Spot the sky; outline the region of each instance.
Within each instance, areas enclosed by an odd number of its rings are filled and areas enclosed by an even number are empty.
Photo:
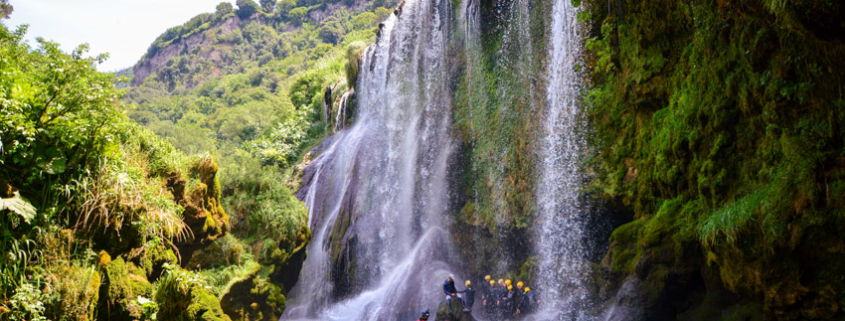
[[[144,54],[151,43],[161,34],[169,28],[183,24],[196,15],[207,12],[214,12],[217,5],[225,0],[8,0],[15,9],[10,18],[2,22],[12,30],[22,24],[30,24],[26,38],[34,48],[36,44],[35,37],[41,37],[59,43],[63,51],[69,52],[82,43],[89,43],[91,56],[107,52],[111,57],[97,69],[101,71],[115,71],[133,66]]]

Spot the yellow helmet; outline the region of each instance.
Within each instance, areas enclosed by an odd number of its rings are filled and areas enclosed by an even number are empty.
[[[487,281],[491,280],[491,276],[490,275],[486,275],[484,278],[486,282]]]
[[[471,285],[471,281],[470,280],[466,280],[465,285],[465,286],[469,287]]]
[[[526,287],[524,291],[524,292],[528,293],[527,292],[531,291],[530,287]]]
[[[503,279],[499,279],[497,283],[499,284],[503,284],[501,285],[505,284],[504,280]]]
[[[509,279],[508,278],[505,282],[506,285],[512,285],[512,281]]]
[[[495,286],[495,281],[491,280],[490,279],[489,283],[491,286]]]
[[[520,288],[521,288],[525,285],[524,284],[522,281],[518,281],[517,283],[517,287]]]
[[[507,287],[508,291],[509,291],[513,290],[513,286],[511,285],[507,285]]]

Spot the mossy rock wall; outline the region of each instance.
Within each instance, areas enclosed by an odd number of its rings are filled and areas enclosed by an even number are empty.
[[[253,274],[242,280],[235,282],[221,299],[221,305],[225,313],[234,320],[251,320],[278,321],[286,306],[286,299],[283,293],[283,289],[271,282],[266,276],[262,276],[261,269],[256,269]]]
[[[456,191],[451,200],[453,224],[451,232],[465,260],[465,268],[476,280],[487,274],[514,277],[531,259],[535,207],[534,191],[536,155],[540,119],[545,99],[542,76],[545,69],[547,30],[552,4],[544,1],[473,1],[471,12],[478,12],[478,32],[465,33],[465,20],[460,16],[462,3],[455,2],[454,34],[447,55],[450,59],[454,137],[458,147],[450,162],[450,190]]]
[[[196,275],[175,265],[168,265],[160,280],[156,284],[154,300],[158,308],[156,315],[156,320],[195,321],[232,321],[223,311],[217,297],[204,285]]]
[[[463,312],[464,306],[462,301],[456,297],[451,300],[445,300],[440,303],[438,307],[433,316],[433,320],[438,321],[475,321],[475,318],[469,313]]]
[[[221,187],[217,175],[218,167],[216,162],[211,157],[206,157],[197,161],[190,169],[190,174],[200,181],[188,190],[188,181],[178,173],[172,173],[167,180],[167,185],[173,192],[175,200],[185,209],[183,213],[185,224],[190,228],[192,233],[183,240],[176,243],[181,256],[181,261],[183,265],[188,263],[194,251],[205,247],[218,238],[226,234],[229,229],[228,216],[220,203]]]
[[[583,2],[591,23],[586,68],[591,89],[587,97],[588,112],[595,135],[592,143],[602,152],[593,156],[594,169],[601,177],[592,183],[596,192],[634,211],[636,220],[614,231],[604,264],[618,286],[628,276],[640,279],[642,292],[659,302],[672,296],[671,288],[680,284],[698,284],[686,290],[688,297],[701,295],[692,308],[674,305],[668,315],[676,316],[700,308],[719,286],[735,297],[734,308],[779,320],[839,319],[845,317],[845,280],[841,274],[845,205],[845,135],[841,129],[845,116],[841,76],[845,70],[845,27],[838,18],[845,12],[845,5],[831,1],[788,2],[763,0],[745,1],[590,1]],[[714,271],[718,282],[706,282],[705,271]]]
[[[119,257],[111,261],[102,268],[102,282],[99,295],[100,300],[97,306],[97,320],[143,320],[143,309],[137,300],[139,297],[152,298],[153,287],[147,279],[143,270],[137,267],[131,262],[128,263]]]

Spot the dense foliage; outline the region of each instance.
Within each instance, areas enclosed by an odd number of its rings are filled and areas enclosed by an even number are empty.
[[[840,128],[845,120],[842,82],[845,30],[838,19],[845,10],[843,5],[830,1],[791,2],[760,0],[756,1],[623,1],[617,2],[589,1],[588,13],[595,22],[587,47],[591,50],[590,78],[594,86],[587,100],[601,153],[594,158],[602,178],[594,186],[609,198],[617,199],[634,210],[637,219],[615,231],[607,263],[615,273],[636,274],[655,296],[668,295],[672,280],[700,269],[718,275],[714,288],[723,287],[742,298],[739,304],[718,303],[731,308],[721,315],[740,317],[749,306],[752,317],[762,311],[781,320],[841,319],[845,288],[841,278],[843,218],[845,187],[845,135]]]
[[[387,8],[367,6],[364,12],[349,12],[345,6],[328,7],[326,3],[283,1],[277,4],[270,1],[237,1],[237,9],[222,3],[215,13],[197,16],[185,25],[172,28],[151,46],[147,56],[134,67],[134,86],[128,88],[124,101],[132,105],[129,117],[188,153],[210,152],[219,162],[221,177],[221,203],[230,216],[231,233],[195,254],[186,266],[196,271],[225,305],[224,312],[233,318],[277,320],[285,306],[285,295],[296,280],[310,233],[307,228],[307,210],[293,195],[301,168],[295,165],[308,158],[304,154],[331,132],[334,106],[357,74],[346,72],[350,64],[357,66],[358,54],[367,42],[373,42],[377,24],[391,12]],[[330,109],[325,107],[327,87],[332,89]]]
[[[86,57],[87,47],[83,45],[66,55],[55,43],[39,40],[35,50],[23,41],[26,25],[14,31],[0,25],[0,181],[0,320],[48,320],[104,319],[121,314],[136,320],[154,319],[156,308],[170,309],[173,301],[152,301],[153,285],[166,263],[173,264],[197,248],[226,233],[228,220],[223,209],[213,206],[219,199],[215,160],[206,156],[188,157],[152,133],[128,121],[121,98],[124,92],[115,88],[116,77],[95,70],[106,56]],[[216,299],[205,305],[220,310]],[[178,273],[193,274],[173,266]],[[224,317],[205,320],[228,320]]]

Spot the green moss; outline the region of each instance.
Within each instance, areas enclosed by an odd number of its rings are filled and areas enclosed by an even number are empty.
[[[641,254],[641,248],[637,245],[638,233],[648,220],[641,219],[625,224],[613,231],[610,239],[611,247],[608,255],[605,260],[610,259],[612,271],[617,272],[632,272]]]
[[[45,308],[44,315],[48,320],[94,320],[99,298],[99,294],[102,281],[96,266],[85,266],[74,264],[56,264],[46,268],[48,275],[47,284],[43,289],[44,294],[43,303]]]
[[[98,320],[143,320],[143,310],[137,300],[139,296],[148,298],[152,296],[152,285],[147,280],[143,271],[130,262],[125,262],[122,257],[118,257],[103,268],[102,273],[102,283],[99,294],[99,302],[97,306],[97,316]]]
[[[609,260],[614,271],[633,273],[645,265],[653,274],[659,267],[646,263],[669,251],[675,258],[669,270],[689,268],[705,263],[718,268],[724,286],[766,313],[788,321],[816,316],[839,316],[841,312],[831,312],[823,283],[825,266],[839,264],[820,248],[842,247],[840,220],[830,213],[841,213],[843,204],[828,197],[831,186],[837,190],[843,169],[843,132],[833,128],[845,121],[845,114],[838,111],[845,103],[839,93],[844,89],[838,75],[845,71],[842,26],[831,17],[845,12],[845,7],[824,2],[790,3],[782,1],[655,1],[646,2],[622,1],[609,6],[602,1],[586,1],[593,19],[587,67],[592,85],[587,99],[589,118],[595,129],[593,141],[603,153],[594,156],[595,169],[601,176],[592,185],[608,199],[618,199],[633,209],[638,220],[623,226],[613,234]],[[845,282],[833,281],[833,292],[845,291]]]
[[[363,53],[366,48],[366,44],[361,41],[351,42],[347,47],[346,56],[347,61],[346,64],[346,79],[348,83],[350,88],[355,88],[355,84],[357,83],[359,68],[359,62]]]
[[[471,314],[462,312],[464,307],[464,306],[461,300],[456,298],[452,298],[454,299],[447,301],[445,300],[440,303],[437,309],[434,313],[433,319],[436,320],[464,321],[471,321],[475,320]],[[449,313],[451,307],[452,314]]]
[[[166,271],[157,283],[154,297],[159,309],[156,317],[160,320],[193,321],[199,320],[208,321],[227,321],[231,320],[223,311],[217,298],[207,289],[198,276],[173,265],[166,265]]]
[[[233,283],[221,299],[221,304],[223,305],[225,313],[234,320],[258,320],[275,321],[279,319],[286,306],[286,300],[280,287],[272,283],[257,267],[251,274]]]
[[[535,224],[537,144],[541,141],[542,128],[538,128],[545,104],[544,82],[547,32],[552,9],[550,2],[533,2],[520,6],[498,6],[493,2],[478,2],[480,18],[480,34],[466,34],[467,26],[461,25],[462,19],[454,19],[455,36],[451,40],[446,56],[449,57],[452,98],[454,136],[460,147],[453,165],[458,171],[453,182],[456,189],[457,210],[452,213],[456,223],[451,229],[464,258],[468,258],[467,266],[475,268],[494,267],[496,271],[472,271],[477,275],[493,274],[517,271],[530,260],[531,228]],[[460,11],[460,6],[452,9]]]
[[[166,264],[178,264],[178,258],[171,249],[160,240],[154,239],[146,243],[140,256],[137,260],[139,268],[142,269],[148,279],[154,282],[159,278],[163,270],[163,266]]]

